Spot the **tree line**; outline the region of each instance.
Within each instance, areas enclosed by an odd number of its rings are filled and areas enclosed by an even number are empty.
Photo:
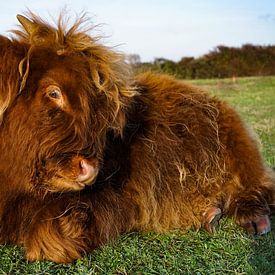
[[[139,72],[147,70],[151,70],[175,75],[176,77],[189,79],[206,78],[222,78],[248,76],[258,76],[275,75],[275,45],[263,46],[259,46],[248,44],[246,44],[241,47],[229,47],[221,45],[216,47],[215,49],[204,55],[198,58],[190,57],[184,57],[179,61],[177,62],[163,58],[157,58],[152,62],[141,63],[139,55],[129,55],[128,61],[133,67],[135,71]]]

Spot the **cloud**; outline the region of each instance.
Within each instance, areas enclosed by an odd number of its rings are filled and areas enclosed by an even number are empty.
[[[274,23],[275,23],[275,14],[269,13],[261,15],[258,17],[261,21],[269,22]]]

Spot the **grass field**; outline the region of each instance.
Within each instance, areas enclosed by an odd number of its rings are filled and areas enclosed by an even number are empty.
[[[152,274],[275,274],[275,230],[266,236],[253,238],[247,236],[229,220],[223,220],[217,233],[211,236],[202,230],[198,232],[191,231],[185,232],[174,231],[164,235],[159,235],[152,233],[133,233],[123,236],[118,240],[111,244],[95,251],[83,259],[68,265],[58,265],[48,262],[29,263],[24,260],[22,249],[12,246],[0,246],[0,273],[21,274]],[[235,83],[231,80],[200,80],[191,82],[228,101],[239,110],[243,117],[255,130],[259,136],[263,146],[262,150],[268,165],[275,166],[275,77],[265,77],[263,78],[247,78],[237,79]],[[275,228],[275,223],[273,218],[273,228]]]

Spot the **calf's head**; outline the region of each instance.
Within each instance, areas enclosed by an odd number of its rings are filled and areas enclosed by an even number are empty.
[[[0,172],[9,181],[14,182],[9,184],[30,190],[45,189],[49,191],[66,191],[81,190],[87,184],[91,184],[95,179],[100,168],[105,142],[106,132],[111,129],[119,135],[122,131],[125,119],[125,110],[131,98],[135,93],[130,87],[127,71],[120,55],[102,46],[86,33],[80,30],[81,20],[77,21],[68,31],[60,19],[57,28],[51,27],[33,14],[29,19],[20,15],[18,18],[22,26],[22,31],[15,31],[16,37],[11,41],[3,40],[2,55],[2,69],[5,73],[1,80],[0,92],[1,102],[0,148],[2,152],[0,159]]]

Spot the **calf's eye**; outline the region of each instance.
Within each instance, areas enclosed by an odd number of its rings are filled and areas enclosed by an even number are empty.
[[[65,107],[65,102],[61,91],[59,87],[55,85],[51,85],[47,87],[46,92],[47,97],[54,103],[60,107],[63,108]]]
[[[52,98],[57,99],[61,98],[61,94],[60,90],[55,89],[50,91],[49,91],[48,95]]]

